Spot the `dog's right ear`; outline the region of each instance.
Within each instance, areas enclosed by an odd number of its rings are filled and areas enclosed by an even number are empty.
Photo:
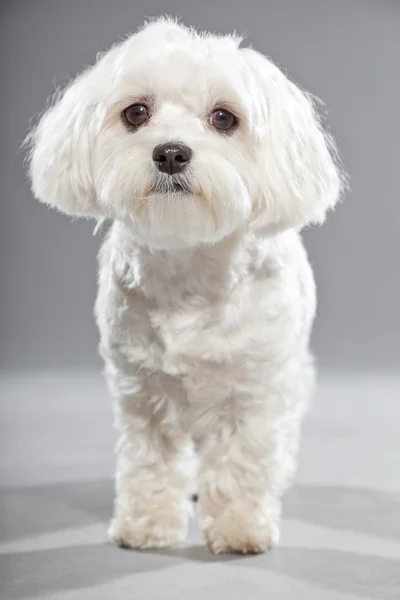
[[[94,148],[95,126],[95,106],[90,96],[90,86],[86,84],[91,73],[90,69],[77,78],[56,100],[44,114],[35,128],[28,136],[27,141],[30,145],[29,168],[33,194],[38,200],[58,209],[65,213],[75,215],[97,215],[96,196],[93,180],[92,165],[92,155]]]

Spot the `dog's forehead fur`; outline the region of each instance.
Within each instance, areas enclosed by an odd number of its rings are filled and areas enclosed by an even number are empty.
[[[156,44],[161,44],[164,48],[178,46],[192,53],[198,53],[206,56],[223,50],[228,51],[236,51],[242,41],[242,37],[232,34],[224,35],[207,32],[201,33],[192,28],[187,27],[170,18],[166,18],[146,23],[142,29],[135,35],[130,38],[129,43],[137,47],[142,51],[157,51]]]
[[[239,49],[241,38],[230,35],[222,36],[202,34],[178,24],[170,19],[151,23],[103,56],[97,65],[100,74],[107,70],[112,79],[109,101],[113,102],[117,96],[130,98],[163,97],[163,99],[183,103],[190,101],[196,105],[192,107],[198,110],[200,105],[211,101],[230,102],[242,105],[246,103],[246,87],[243,80],[249,76],[243,56]]]

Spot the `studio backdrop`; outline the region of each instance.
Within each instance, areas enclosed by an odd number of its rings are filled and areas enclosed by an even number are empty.
[[[400,365],[399,319],[400,295],[399,259],[400,255],[400,124],[399,111],[400,3],[396,0],[234,0],[204,2],[188,0],[72,0],[65,2],[49,0],[16,0],[1,3],[1,88],[0,183],[0,367],[17,369],[52,368],[93,368],[101,365],[97,355],[97,335],[92,314],[96,290],[96,253],[102,236],[92,237],[94,223],[71,220],[38,204],[31,196],[25,172],[23,152],[18,150],[29,127],[57,86],[62,86],[84,66],[93,62],[97,53],[134,30],[145,18],[168,13],[197,28],[225,32],[237,31],[246,34],[248,42],[280,64],[297,83],[325,100],[328,126],[337,141],[350,181],[351,191],[322,229],[308,229],[304,234],[318,284],[319,307],[312,345],[322,367],[350,369],[392,368]]]

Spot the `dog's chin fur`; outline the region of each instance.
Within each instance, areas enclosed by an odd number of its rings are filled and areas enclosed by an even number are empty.
[[[300,90],[270,61],[250,48],[241,48],[239,37],[199,34],[169,19],[159,19],[104,54],[55,99],[31,135],[30,172],[34,196],[66,213],[114,221],[100,253],[99,288],[96,311],[108,384],[116,405],[117,422],[121,436],[118,446],[115,512],[109,535],[117,544],[135,547],[160,547],[183,540],[191,507],[190,493],[198,491],[199,523],[213,552],[262,552],[279,541],[280,499],[294,472],[300,424],[313,388],[314,372],[308,342],[316,305],[313,277],[298,231],[308,223],[322,223],[328,210],[335,206],[343,185],[332,140],[321,127],[310,96]],[[187,144],[194,155],[184,171],[174,179],[160,175],[151,158],[154,147],[169,141]],[[120,115],[128,105],[139,102],[149,106],[150,120],[134,131],[126,127]],[[212,110],[223,107],[236,114],[237,127],[226,135],[209,124]]]
[[[232,220],[228,219],[224,223],[223,214],[212,209],[207,198],[201,195],[201,189],[198,194],[177,192],[161,193],[150,193],[147,197],[140,201],[140,209],[127,213],[124,220],[138,243],[156,249],[166,249],[190,248],[205,244],[214,244],[233,232],[235,228]]]

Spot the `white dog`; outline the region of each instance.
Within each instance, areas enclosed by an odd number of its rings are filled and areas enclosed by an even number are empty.
[[[313,276],[298,231],[309,223],[322,223],[339,198],[343,183],[331,139],[323,132],[309,96],[298,89],[274,64],[251,48],[241,48],[239,37],[200,34],[166,18],[152,22],[102,56],[73,82],[44,115],[30,137],[32,146],[30,167],[34,196],[68,214],[110,219],[113,223],[100,253],[99,288],[96,311],[107,380],[116,405],[116,419],[120,434],[117,457],[115,512],[109,534],[118,545],[143,548],[168,546],[185,539],[191,507],[190,493],[198,492],[199,524],[212,552],[261,552],[278,542],[281,498],[294,472],[301,420],[313,388],[314,370],[308,347],[316,300]]]

